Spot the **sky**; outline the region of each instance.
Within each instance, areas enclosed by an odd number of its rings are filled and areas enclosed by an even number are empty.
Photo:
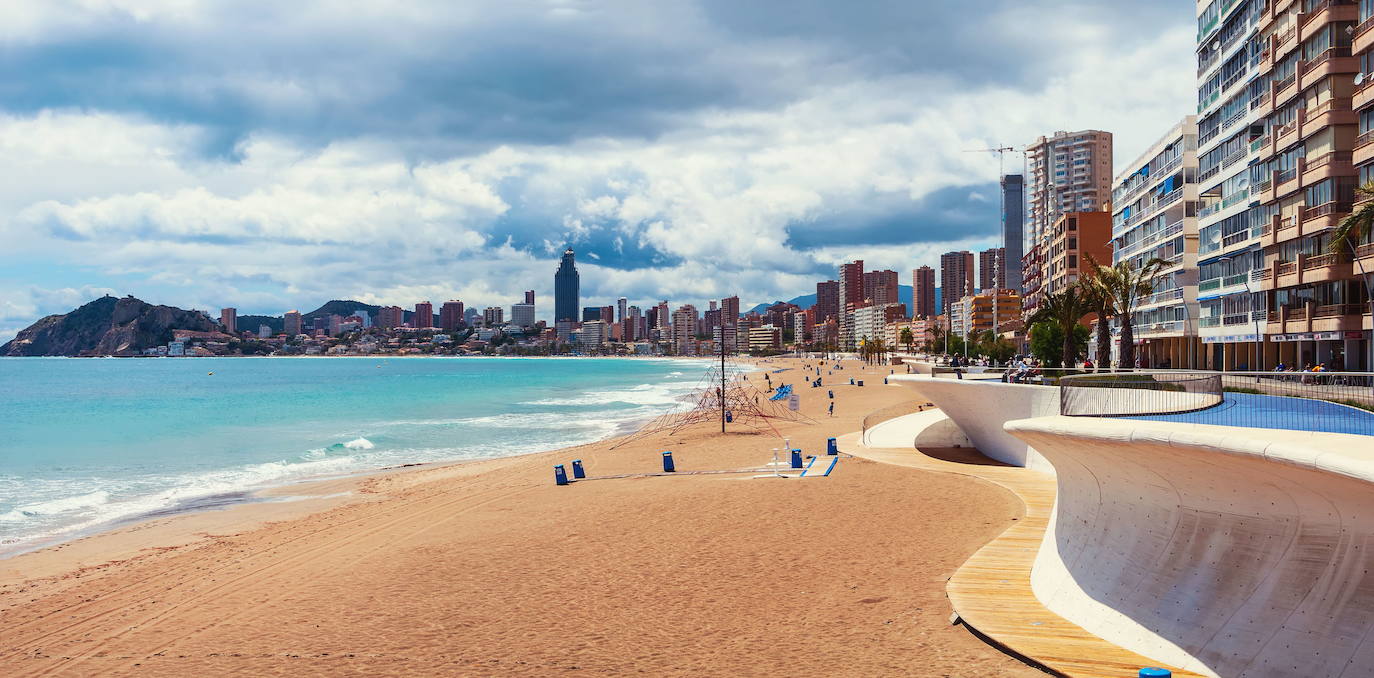
[[[1194,107],[1194,3],[1186,0],[981,0],[975,4],[910,0],[676,0],[672,2],[573,0],[411,0],[391,4],[365,0],[4,0],[0,13],[0,342],[47,313],[61,313],[106,293],[213,312],[232,305],[242,314],[310,310],[332,298],[401,305],[461,298],[468,306],[510,305],[534,288],[541,319],[552,309],[553,275],[565,245],[576,249],[584,305],[686,303],[740,294],[743,306],[810,293],[845,260],[897,270],[906,285],[915,266],[937,264],[940,252],[999,244],[998,155],[968,150],[1024,145],[1055,130],[1104,129],[1115,134],[1115,163],[1120,170]],[[1008,171],[1023,163],[1017,154],[1005,157]]]

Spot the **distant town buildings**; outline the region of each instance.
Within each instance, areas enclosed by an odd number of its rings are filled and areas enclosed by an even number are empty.
[[[420,329],[433,328],[433,306],[430,301],[416,303],[411,326]]]
[[[464,318],[465,306],[463,302],[458,300],[451,300],[446,302],[441,306],[440,313],[440,328],[447,332],[452,332],[462,327],[466,324]]]

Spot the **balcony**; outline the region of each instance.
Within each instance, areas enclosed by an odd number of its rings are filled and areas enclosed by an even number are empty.
[[[1327,203],[1303,209],[1301,215],[1301,235],[1305,236],[1334,227],[1345,215],[1350,213],[1352,206],[1351,202],[1333,201]]]
[[[1280,197],[1285,196],[1300,189],[1301,185],[1300,181],[1301,173],[1305,168],[1305,161],[1299,157],[1296,167],[1290,168],[1276,172],[1274,182],[1274,197]]]
[[[1297,76],[1296,72],[1273,83],[1273,105],[1277,106],[1286,102],[1296,96],[1298,89],[1296,86]]]
[[[1352,164],[1357,165],[1363,164],[1368,161],[1374,158],[1374,128],[1357,136],[1352,153]]]
[[[1299,14],[1299,40],[1304,41],[1332,22],[1352,22],[1358,19],[1358,9],[1353,0],[1324,0],[1313,5],[1308,12]]]
[[[1278,262],[1275,268],[1275,274],[1279,276],[1295,274],[1297,270],[1297,264],[1294,262]]]
[[[1301,124],[1305,116],[1305,111],[1299,110],[1293,120],[1276,128],[1274,132],[1274,150],[1285,149],[1298,141],[1300,137],[1299,132]]]
[[[1352,52],[1357,54],[1362,52],[1374,45],[1374,17],[1370,17],[1357,25],[1354,32],[1353,37]]]
[[[1305,110],[1300,135],[1306,138],[1332,125],[1354,125],[1359,121],[1351,107],[1351,98],[1332,98]]]
[[[1304,63],[1300,63],[1299,74],[1299,89],[1305,89],[1331,74],[1359,72],[1359,59],[1351,55],[1349,47],[1332,47]]]

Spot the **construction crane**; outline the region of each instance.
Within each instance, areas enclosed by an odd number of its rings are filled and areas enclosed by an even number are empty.
[[[991,299],[992,307],[994,341],[1000,336],[998,318],[998,303],[1000,290],[996,288],[996,280],[1003,271],[998,270],[999,264],[1004,266],[1006,261],[999,262],[994,256],[994,264],[993,279],[995,289]],[[999,165],[998,180],[1002,181],[1005,174],[1004,163],[1005,153],[1020,153],[1024,155],[1024,151],[1008,146],[978,149],[970,149],[963,151],[969,153],[998,153]],[[1005,229],[1002,234],[1003,243],[1002,252],[1002,257],[1005,261],[1006,250]],[[965,337],[965,348],[967,351],[967,337]]]

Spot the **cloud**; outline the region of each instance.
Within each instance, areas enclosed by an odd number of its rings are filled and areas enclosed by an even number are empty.
[[[989,2],[975,16],[950,3],[874,2],[859,8],[815,0],[786,3],[515,2],[481,6],[423,1],[389,8],[365,2],[244,3],[213,0],[16,0],[2,38],[6,71],[24,75],[0,80],[0,149],[15,178],[0,185],[0,237],[16,245],[0,257],[0,286],[29,283],[5,274],[6,259],[49,262],[68,277],[52,288],[109,287],[165,303],[279,313],[346,296],[383,304],[461,298],[471,306],[508,305],[527,288],[550,300],[558,253],[569,243],[578,250],[584,298],[696,303],[737,292],[748,304],[809,292],[843,260],[857,258],[904,273],[948,250],[991,246],[998,226],[997,156],[966,150],[1025,144],[1057,129],[1099,128],[1115,132],[1118,166],[1128,161],[1193,106],[1191,4]]]

